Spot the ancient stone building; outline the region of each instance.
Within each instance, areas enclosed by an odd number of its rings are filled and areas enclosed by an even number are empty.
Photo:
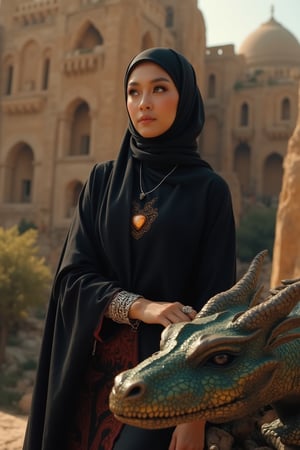
[[[128,61],[142,49],[153,46],[171,46],[185,54],[195,66],[199,83],[205,101],[207,121],[199,143],[200,152],[227,180],[232,190],[237,221],[242,211],[241,205],[255,201],[276,202],[281,188],[283,159],[287,150],[287,143],[295,127],[297,115],[298,93],[293,74],[300,66],[300,45],[294,36],[273,17],[248,36],[238,51],[231,45],[206,48],[206,27],[202,13],[197,7],[197,0],[76,0],[2,0],[0,21],[2,26],[1,43],[0,189],[0,226],[10,226],[24,219],[34,222],[44,236],[61,236],[65,234],[81,188],[94,163],[116,157],[127,122],[123,90],[123,74]]]
[[[250,202],[261,201],[269,204],[277,202],[281,187],[283,161],[287,148],[287,143],[295,127],[298,108],[298,84],[294,76],[300,66],[300,45],[296,38],[272,17],[246,38],[236,54],[232,45],[208,48],[205,62],[206,80],[206,113],[207,117],[202,155],[211,162],[216,169],[232,175],[236,175],[244,205]]]
[[[197,8],[197,1],[160,0],[3,0],[1,10],[1,21],[4,27],[1,70],[3,74],[1,103],[2,113],[2,138],[0,152],[0,226],[11,226],[24,218],[35,223],[41,231],[60,229],[66,230],[80,190],[95,162],[115,158],[127,123],[124,104],[123,77],[125,68],[131,58],[142,49],[154,46],[166,46],[175,47],[186,55],[195,65],[200,83],[204,83],[205,28],[202,14]]]

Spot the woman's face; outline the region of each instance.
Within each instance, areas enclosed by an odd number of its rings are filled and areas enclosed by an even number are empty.
[[[153,138],[162,134],[168,130],[174,122],[176,115],[179,98],[177,89],[172,79],[165,70],[155,63],[149,62],[144,62],[139,64],[134,68],[129,77],[127,87],[127,107],[130,118],[137,132],[144,138]]]

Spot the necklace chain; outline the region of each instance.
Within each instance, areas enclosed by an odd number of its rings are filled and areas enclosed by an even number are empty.
[[[178,165],[175,165],[162,179],[155,187],[150,190],[146,192],[144,192],[142,185],[142,162],[140,163],[139,174],[140,193],[139,197],[141,201],[142,200],[149,194],[153,192],[160,187],[167,178],[177,169]]]

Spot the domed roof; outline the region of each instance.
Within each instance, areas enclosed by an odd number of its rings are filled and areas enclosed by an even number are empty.
[[[271,19],[261,25],[245,39],[239,49],[238,53],[245,55],[248,65],[261,67],[262,66],[296,66],[300,65],[300,45],[295,36],[272,17]]]

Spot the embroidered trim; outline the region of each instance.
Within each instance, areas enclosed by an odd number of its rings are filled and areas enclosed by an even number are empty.
[[[128,292],[124,290],[117,293],[112,299],[106,311],[105,316],[109,317],[114,321],[118,323],[125,324],[129,324],[135,329],[137,329],[139,322],[138,320],[133,320],[129,319],[128,314],[129,310],[131,306],[137,299],[141,297],[141,295]]]
[[[153,207],[154,203],[158,200],[155,198],[145,203],[142,209],[137,201],[133,201],[132,215],[133,217],[138,215],[145,216],[146,220],[143,226],[138,230],[134,227],[133,223],[131,223],[131,234],[133,238],[137,240],[143,237],[144,234],[149,231],[153,223],[158,216],[158,209]]]
[[[132,329],[126,325],[119,325],[115,333],[112,333],[111,337],[97,346],[95,357],[89,360],[86,369],[86,373],[80,387],[80,391],[73,393],[77,398],[74,410],[74,417],[71,417],[70,427],[67,431],[67,436],[68,444],[65,450],[112,450],[115,442],[122,428],[123,424],[116,419],[109,409],[109,396],[114,383],[114,377],[121,372],[135,366],[138,361],[138,333],[132,331]]]

